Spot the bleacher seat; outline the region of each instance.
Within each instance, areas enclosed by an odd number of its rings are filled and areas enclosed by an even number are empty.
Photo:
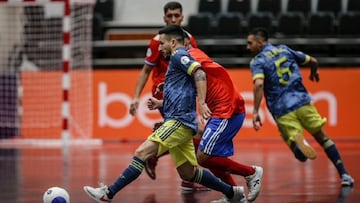
[[[273,27],[273,17],[272,13],[268,12],[263,12],[259,13],[250,13],[247,18],[247,30],[250,31],[255,28],[257,27],[261,27],[267,30],[269,34],[272,34],[274,32]]]
[[[360,0],[347,0],[347,11],[359,11],[360,13]]]
[[[281,11],[281,7],[282,1],[280,0],[258,0],[257,11],[260,12],[271,12],[273,16],[277,16]]]
[[[351,38],[359,38],[360,36],[360,12],[351,11],[344,13],[340,13],[338,19],[338,23],[337,36],[344,39],[348,37]],[[336,54],[339,56],[349,56],[359,55],[360,51],[360,46],[357,44],[337,44],[335,47]]]
[[[283,13],[279,14],[277,22],[278,22],[276,32],[277,36],[282,37],[295,36],[299,37],[303,35],[304,30],[305,20],[304,16],[302,12],[286,12],[288,13]]]
[[[114,0],[97,0],[94,9],[94,13],[98,13],[101,14],[104,21],[112,21],[114,18],[114,9],[115,5],[114,4]]]
[[[311,13],[308,18],[307,34],[310,38],[315,36],[317,37],[321,36],[330,37],[334,35],[335,21],[335,17],[333,13],[331,12],[317,12],[315,13]]]
[[[341,10],[342,8],[342,0],[318,0],[316,11],[321,12],[332,12],[336,17]]]
[[[190,15],[188,18],[188,23],[187,27],[189,32],[193,35],[199,37],[204,37],[209,36],[214,33],[212,33],[212,27],[213,15],[210,13],[197,13],[199,14]]]
[[[338,18],[338,34],[343,37],[344,36],[355,36],[359,37],[360,35],[360,12],[348,12],[344,13],[341,13]]]
[[[300,12],[304,14],[304,16],[307,16],[311,11],[311,0],[288,0],[286,11],[289,12]]]
[[[219,13],[216,19],[216,35],[221,36],[238,36],[241,34],[242,30],[241,26],[243,18],[244,17],[240,14],[236,13]]]
[[[199,0],[198,12],[201,13],[212,13],[214,15],[218,14],[221,10],[221,0]]]
[[[251,4],[250,0],[228,0],[227,8],[227,12],[231,12],[240,13],[244,16],[246,16],[251,10]]]

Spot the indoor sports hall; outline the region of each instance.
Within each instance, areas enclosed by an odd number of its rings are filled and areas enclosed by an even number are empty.
[[[163,121],[159,112],[148,110],[146,104],[151,94],[151,82],[147,82],[139,99],[139,107],[135,116],[129,115],[129,108],[150,40],[163,25],[163,7],[169,0],[5,0],[0,2],[0,203],[43,203],[43,195],[48,188],[58,186],[69,192],[71,203],[96,203],[83,191],[83,186],[88,185],[96,187],[101,183],[111,185],[129,164],[138,146],[151,134],[154,123]],[[200,49],[226,68],[245,101],[246,115],[242,128],[234,140],[235,154],[230,158],[244,164],[260,166],[264,169],[261,192],[254,203],[360,203],[360,130],[358,120],[360,113],[360,96],[358,91],[360,76],[360,0],[199,0],[193,1],[179,0],[183,7],[184,20],[182,26],[194,36]],[[319,62],[320,81],[316,83],[309,80],[310,68],[302,67],[303,82],[320,114],[328,120],[323,128],[336,145],[347,171],[356,180],[353,186],[341,186],[341,180],[337,171],[322,148],[308,132],[304,133],[306,140],[317,152],[316,159],[303,162],[297,160],[278,132],[276,125],[264,101],[260,105],[259,113],[262,119],[262,129],[254,131],[252,121],[254,104],[253,91],[253,82],[249,65],[252,57],[246,50],[248,32],[255,27],[265,27],[270,33],[269,41],[274,44],[286,44],[290,47],[316,57]],[[137,179],[118,193],[111,202],[142,203],[207,203],[224,197],[221,193],[214,191],[181,191],[181,182],[170,156],[163,156],[159,160],[156,170],[156,179],[152,180],[144,171]],[[236,183],[247,189],[244,177],[233,175]]]

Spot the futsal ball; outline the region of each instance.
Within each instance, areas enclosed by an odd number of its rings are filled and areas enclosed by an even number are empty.
[[[52,187],[48,189],[47,190],[43,196],[43,203],[70,203],[70,198],[68,193],[65,189],[58,187]]]

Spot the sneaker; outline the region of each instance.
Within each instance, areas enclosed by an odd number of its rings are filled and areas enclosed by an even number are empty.
[[[344,173],[343,175],[342,173],[341,180],[341,185],[344,186],[353,186],[354,182],[354,179],[348,174]]]
[[[262,183],[261,184],[263,173],[263,168],[259,166],[253,166],[254,170],[255,168],[255,173],[252,175],[246,176],[245,179],[246,180],[249,192],[247,197],[250,202],[254,201],[257,197],[260,191]]]
[[[99,203],[109,203],[113,200],[109,198],[107,194],[109,193],[108,187],[106,185],[100,184],[100,186],[99,188],[95,188],[88,186],[84,186],[83,188],[87,195]]]
[[[300,135],[296,135],[295,138],[296,147],[300,150],[305,157],[309,159],[315,159],[317,155],[315,150],[310,146],[304,137],[305,136],[298,134]]]
[[[181,184],[181,188],[182,192],[188,192],[205,191],[210,191],[210,189],[200,184],[187,181],[182,181]]]
[[[308,158],[303,154],[297,146],[296,143],[293,151],[296,159],[297,159],[302,162],[308,161],[307,160]]]
[[[154,180],[156,179],[156,175],[155,170],[158,160],[158,157],[155,156],[153,157],[148,158],[145,162],[145,170],[147,174],[150,178]]]
[[[224,197],[218,200],[211,201],[211,203],[247,203],[246,196],[245,198],[244,191],[244,187],[240,186],[234,186],[233,188],[234,192],[234,196],[230,199],[226,197]]]

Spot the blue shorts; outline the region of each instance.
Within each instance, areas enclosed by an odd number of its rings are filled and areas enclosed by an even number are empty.
[[[233,115],[230,119],[210,118],[205,127],[204,132],[202,136],[200,144],[198,149],[208,155],[212,156],[229,157],[233,155],[234,153],[233,139],[239,131],[242,126],[243,122],[245,118],[245,113],[241,114],[237,114]]]

